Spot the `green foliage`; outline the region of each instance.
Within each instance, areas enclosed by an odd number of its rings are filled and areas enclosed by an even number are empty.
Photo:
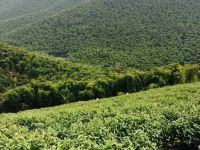
[[[29,109],[37,109],[14,114],[0,114],[0,150],[10,150],[68,149],[114,149],[118,150],[127,149],[147,149],[151,150],[162,149],[197,149],[200,145],[200,117],[199,112],[200,82],[200,41],[199,37],[200,29],[199,17],[200,11],[200,2],[196,0],[117,0],[41,0],[37,1],[31,0],[0,0],[0,36],[5,42],[32,50],[43,51],[56,56],[63,56],[68,59],[51,57],[41,52],[28,52],[22,49],[9,46],[0,42],[0,113],[11,112],[17,112]],[[43,107],[50,107],[73,102],[79,102],[52,108],[39,109]],[[154,88],[184,83],[191,83],[158,89]],[[76,62],[91,64],[105,67],[103,68],[80,64]],[[147,70],[149,71],[132,70],[131,68]],[[98,101],[82,102],[77,101],[87,101],[96,99]],[[163,66],[167,67],[154,68],[156,66]],[[150,91],[137,93],[146,90]],[[100,98],[113,97],[106,99]]]
[[[8,71],[7,69],[2,69],[0,66],[0,93],[1,93],[5,92],[8,88],[12,88],[22,85],[27,84],[25,83],[29,82],[29,79],[27,75],[17,73],[17,72]]]
[[[23,28],[32,24],[35,22],[39,21],[63,11],[64,10],[69,9],[77,6],[86,0],[44,0],[40,1],[32,0],[8,0],[6,1],[1,1],[0,4],[0,24],[1,28],[0,29],[0,33],[12,32],[21,28]]]
[[[100,65],[105,67],[119,65],[127,67],[132,67],[142,69],[150,69],[156,66],[164,66],[172,63],[191,64],[200,64],[200,53],[199,49],[200,37],[199,39],[200,25],[199,16],[200,12],[199,8],[200,4],[199,0],[174,0],[176,1],[168,0],[110,0],[88,0],[85,2],[69,10],[67,9],[53,16],[45,18],[40,21],[35,22],[31,25],[0,35],[4,40],[12,44],[34,50],[45,51],[54,55],[67,57],[67,59],[76,62],[86,63],[96,65]]]
[[[88,81],[80,81],[68,80],[66,81],[62,80],[58,80],[53,82],[45,81],[38,81],[40,80],[33,81],[29,84],[22,86],[9,90],[2,94],[0,101],[0,112],[15,112],[27,109],[44,107],[53,106],[65,103],[72,102],[76,102],[82,100],[84,101],[93,99],[109,97],[119,95],[119,93],[132,93],[148,89],[154,87],[159,87],[177,84],[198,81],[200,80],[200,66],[196,65],[187,65],[183,66],[179,65],[171,65],[167,67],[158,68],[148,72],[132,72],[128,74],[115,75],[111,78],[106,80],[100,79]]]
[[[99,101],[81,102],[52,108],[27,111],[15,114],[0,114],[0,149],[4,150],[29,149],[60,149],[64,150],[73,149],[87,149],[91,150],[96,149],[114,149],[118,150],[127,149],[132,149],[136,150],[141,149],[155,150],[160,149],[179,149],[183,148],[190,149],[197,149],[200,138],[199,136],[200,132],[199,100],[200,94],[200,82],[190,84],[178,85],[172,87],[168,87],[150,90],[148,91],[106,99]]]
[[[19,85],[23,85],[30,82],[32,79],[36,79],[41,81],[52,80],[50,81],[62,80],[60,79],[66,80],[70,79],[77,80],[85,80],[94,79],[102,77],[106,77],[104,71],[100,68],[87,65],[77,64],[65,61],[65,60],[58,58],[48,57],[50,56],[40,53],[30,53],[25,50],[20,49],[16,48],[0,43],[0,79],[0,92],[4,92],[7,89],[19,86]]]

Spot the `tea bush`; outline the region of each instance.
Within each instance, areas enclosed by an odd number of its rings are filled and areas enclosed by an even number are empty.
[[[10,150],[22,149],[26,150],[45,149],[58,149],[62,150],[66,149],[87,149],[91,150],[96,149],[114,149],[118,150],[129,149],[147,149],[151,150],[164,149],[179,149],[183,148],[195,150],[200,144],[200,117],[199,112],[200,82],[187,84],[178,85],[171,87],[160,88],[138,93],[120,96],[112,98],[104,99],[98,101],[82,102],[49,108],[27,111],[15,114],[0,114],[0,149],[5,150],[9,149]]]

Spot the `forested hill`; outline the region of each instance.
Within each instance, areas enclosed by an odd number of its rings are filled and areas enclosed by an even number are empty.
[[[182,83],[186,83],[200,81],[200,65],[179,65],[175,64],[164,67],[156,68],[146,72],[138,70],[119,70],[119,68],[115,71],[87,65],[74,63],[66,61],[61,58],[56,58],[43,53],[28,52],[28,51],[3,44],[0,43],[0,113],[7,112],[17,112],[22,110],[45,107],[60,105],[66,103],[76,102],[81,100],[86,101],[94,99],[98,99],[108,97],[112,97],[127,93],[132,93],[160,87]]]
[[[36,23],[28,27],[24,28],[1,35],[5,41],[18,46],[26,47],[30,49],[49,51],[52,54],[60,56],[64,56],[73,61],[105,66],[113,66],[117,64],[124,66],[147,69],[151,68],[155,66],[160,66],[172,63],[200,63],[200,1],[196,0],[125,0],[97,0],[93,1],[89,1],[76,7],[75,9],[67,10],[54,16],[46,18],[42,21]]]
[[[87,65],[80,64],[68,62],[60,58],[56,58],[48,56],[44,53],[37,53],[29,52],[23,49],[17,48],[4,44],[0,42],[0,93],[4,92],[8,89],[14,88],[29,83],[33,80],[45,81],[49,81],[68,80],[78,81],[83,80],[88,80],[100,78],[105,78],[105,72],[100,68]]]
[[[164,150],[171,149],[176,150],[181,149],[194,150],[199,148],[200,115],[199,110],[200,98],[200,0],[0,0],[0,150],[32,149],[136,149]],[[63,106],[51,108],[59,105]]]
[[[0,26],[1,26],[0,30],[0,34],[13,31],[24,27],[34,23],[35,22],[42,20],[47,17],[51,16],[70,8],[71,9],[88,0],[0,0]]]

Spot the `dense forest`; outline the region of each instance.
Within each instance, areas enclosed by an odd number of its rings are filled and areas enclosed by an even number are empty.
[[[127,93],[131,93],[138,92],[144,90],[182,83],[194,82],[200,80],[200,66],[191,66],[189,65],[185,66],[175,65],[164,68],[160,68],[147,72],[134,72],[131,74],[127,74],[115,76],[109,79],[102,79],[87,81],[78,81],[70,80],[64,81],[63,79],[59,81],[54,82],[46,81],[41,81],[35,80],[26,85],[17,87],[7,91],[0,95],[0,112],[16,112],[22,110],[60,105],[65,103],[74,102],[81,101],[79,100],[85,101],[89,100],[102,98],[115,96]]]
[[[94,79],[102,77],[102,78],[106,78],[106,71],[105,71],[100,68],[87,65],[80,64],[68,62],[60,58],[56,58],[52,57],[49,56],[44,53],[30,53],[27,51],[23,49],[16,48],[2,43],[0,43],[0,68],[2,71],[1,70],[0,75],[2,77],[0,80],[0,85],[1,89],[6,87],[11,88],[15,86],[30,82],[33,79],[41,80],[42,81],[49,80],[54,81],[63,79],[68,80],[68,79],[79,80]]]
[[[41,20],[49,16],[51,16],[63,11],[64,10],[74,7],[74,8],[83,2],[88,1],[86,0],[36,0],[0,0],[0,26],[1,26],[0,30],[0,34],[8,32],[12,32],[18,29],[23,28]]]
[[[6,45],[7,44],[0,44],[0,68],[2,71],[0,74],[2,77],[0,84],[0,89],[2,94],[0,94],[0,112],[16,112],[22,110],[52,106],[58,105],[71,102],[76,102],[82,100],[88,100],[107,97],[116,96],[120,94],[132,93],[151,88],[155,88],[182,83],[200,81],[200,65],[179,65],[177,64],[159,68],[152,69],[151,71],[128,70],[120,72],[120,70],[105,70],[91,66],[72,63],[66,61],[60,58],[55,58],[41,53],[29,52],[25,50]]]
[[[132,67],[142,69],[149,69],[158,66],[167,65],[173,63],[179,63],[184,64],[188,63],[193,64],[199,64],[200,56],[199,48],[200,20],[199,16],[200,10],[200,2],[197,0],[176,0],[174,1],[168,0],[103,0],[97,0],[93,1],[88,1],[71,9],[66,9],[54,15],[48,15],[40,21],[34,22],[31,26],[21,28],[13,31],[2,34],[1,37],[8,43],[33,50],[45,51],[56,56],[64,56],[69,60],[75,62],[87,63],[96,65],[100,65],[105,67],[119,65],[127,67]]]

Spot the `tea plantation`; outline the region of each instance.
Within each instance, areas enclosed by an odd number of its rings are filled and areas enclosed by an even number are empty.
[[[81,102],[50,108],[26,111],[14,114],[0,114],[0,149],[5,150],[32,150],[49,149],[72,150],[76,149],[107,150],[114,149],[118,150],[123,149],[131,150],[133,149],[137,150],[170,149],[179,149],[183,148],[188,150],[192,149],[193,150],[197,149],[200,144],[200,82],[185,84],[157,89],[153,89],[145,92],[141,92],[133,94],[128,94],[121,96],[100,100],[85,102]]]

